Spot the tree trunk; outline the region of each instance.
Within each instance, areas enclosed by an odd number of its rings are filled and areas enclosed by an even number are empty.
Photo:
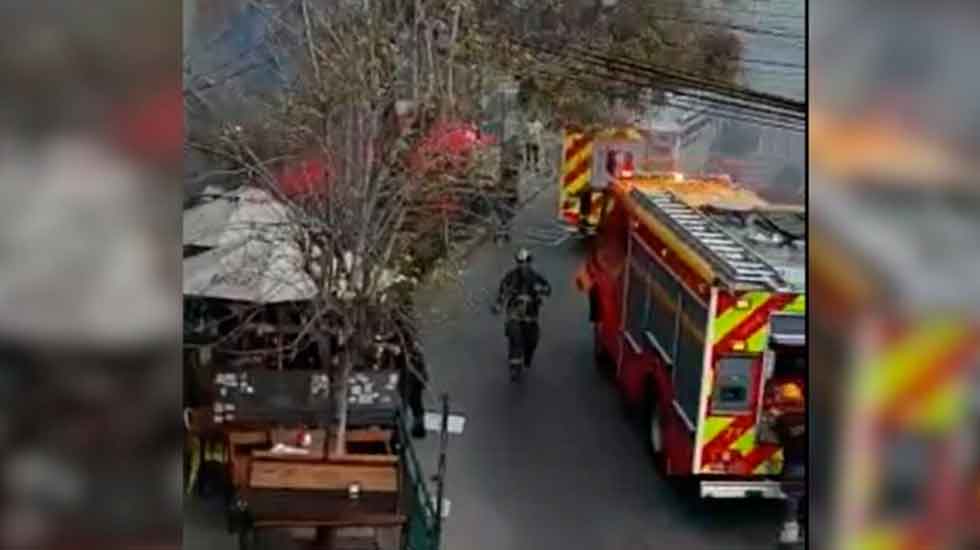
[[[332,361],[334,352],[328,335],[329,333],[322,329],[316,329],[312,336],[317,346],[317,352],[320,364],[318,368],[332,377],[334,373],[332,367]],[[332,378],[328,380],[331,386],[331,392],[335,388],[337,381]]]
[[[434,34],[432,25],[427,23],[425,26],[425,36],[426,54],[428,70],[428,75],[429,79],[427,88],[426,103],[430,102],[434,96],[437,88],[438,72],[435,62],[433,47]]]
[[[454,10],[449,42],[449,51],[447,63],[447,102],[448,112],[452,115],[456,115],[456,103],[454,95],[454,66],[456,43],[459,28],[461,12],[460,7],[457,5]]]
[[[336,437],[334,443],[333,453],[337,455],[343,455],[346,451],[346,435],[349,405],[347,398],[348,396],[348,380],[352,367],[353,362],[351,346],[354,342],[347,341],[348,345],[342,350],[340,366],[337,370],[334,382],[335,388],[335,401],[337,409]]]
[[[413,106],[417,106],[419,98],[419,70],[420,52],[419,47],[420,43],[419,34],[419,20],[420,0],[412,0],[411,43],[411,98]]]

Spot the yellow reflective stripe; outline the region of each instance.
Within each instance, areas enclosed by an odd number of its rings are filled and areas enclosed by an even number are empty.
[[[730,447],[730,449],[737,450],[743,455],[747,454],[754,447],[755,441],[755,428],[751,428],[737,439]]]
[[[565,161],[565,155],[573,144],[585,136],[585,134],[570,134],[565,137],[565,145],[562,151],[562,168],[561,173],[558,177],[558,186],[561,190],[562,197],[576,193],[581,190],[588,181],[592,171],[592,148],[593,140],[589,140],[582,149],[571,158]],[[565,186],[565,176],[573,171],[581,164],[586,164],[586,169],[571,183]]]
[[[576,133],[572,134],[566,134],[562,151],[561,164],[561,169],[558,175],[558,183],[561,197],[564,198],[569,194],[564,184],[564,178],[574,167],[576,163],[575,160],[579,155],[567,161],[565,159],[568,149],[577,141],[585,135],[581,133]]]
[[[728,417],[708,417],[703,425],[703,435],[702,440],[706,445],[714,439],[734,422],[734,418]]]
[[[747,340],[746,351],[753,352],[761,352],[765,349],[770,326],[768,322],[758,330]],[[800,314],[805,314],[806,300],[805,295],[798,295],[794,300],[779,310],[787,313]]]
[[[588,162],[590,163],[592,159],[593,144],[590,140],[575,156],[565,162],[566,173],[570,171],[581,164]]]
[[[749,304],[747,308],[741,309],[734,306],[730,307],[726,312],[716,318],[714,322],[714,335],[713,344],[717,344],[730,332],[738,326],[756,310],[765,303],[769,296],[769,293],[761,292],[748,292],[741,297],[736,301],[747,301]]]
[[[766,346],[769,326],[766,324],[758,330],[747,340],[746,351],[751,352],[763,352]]]
[[[565,185],[563,176],[562,184],[569,193],[574,194],[580,192],[588,183],[591,176],[592,144],[590,143],[570,161],[566,164],[565,174],[570,173],[582,164],[586,164],[586,168],[580,174],[572,183]]]
[[[869,361],[860,371],[858,388],[862,397],[871,404],[879,406],[894,400],[924,375],[933,365],[932,359],[940,355],[960,339],[967,336],[966,328],[959,323],[945,320],[939,320],[928,323],[898,344],[889,347],[888,352],[879,358]]]
[[[798,313],[803,314],[806,310],[806,294],[802,294],[798,296],[791,302],[782,309],[782,311],[793,313]]]

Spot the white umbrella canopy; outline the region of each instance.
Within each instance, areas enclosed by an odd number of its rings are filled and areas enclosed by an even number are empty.
[[[295,226],[291,224],[288,208],[274,198],[267,192],[261,189],[246,187],[235,191],[231,198],[235,204],[216,239],[218,246],[225,247],[256,242],[266,243],[278,241],[289,241],[294,234]]]
[[[226,227],[231,216],[237,207],[237,202],[233,195],[223,195],[209,200],[184,211],[182,228],[183,232],[183,242],[184,246],[214,247],[219,245],[219,237]]]
[[[317,295],[317,285],[304,268],[304,254],[297,244],[301,236],[296,234],[297,226],[290,222],[288,208],[261,189],[247,188],[236,192],[233,200],[234,206],[220,231],[211,233],[212,250],[187,258],[184,262],[183,295],[257,303],[277,303],[308,300]],[[354,288],[363,284],[362,266],[349,251],[333,261],[333,271],[338,277],[331,283],[337,297],[342,299],[352,297]],[[385,269],[374,273],[379,293],[405,278],[391,270]],[[316,248],[312,252],[314,261],[321,251]]]
[[[300,255],[292,253],[284,243],[249,243],[239,246],[217,248],[186,259],[183,268],[183,295],[188,296],[214,298],[255,303],[277,303],[307,300],[315,296],[316,288],[314,282],[300,267]]]
[[[210,248],[227,245],[248,239],[257,230],[265,234],[284,223],[288,219],[286,207],[280,203],[264,190],[251,187],[242,187],[226,192],[219,189],[209,189],[204,192],[212,198],[183,212],[183,244]]]
[[[214,247],[208,251],[184,260],[183,295],[260,303],[272,303],[307,300],[316,294],[315,284],[302,268],[303,255],[292,236],[296,226],[290,225],[287,208],[261,189],[243,188],[199,208],[195,220],[204,220],[210,215],[206,223],[201,223],[206,238],[190,244]]]

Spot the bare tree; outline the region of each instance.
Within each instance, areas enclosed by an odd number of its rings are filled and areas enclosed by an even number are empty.
[[[512,11],[493,13],[491,0],[387,0],[320,2],[299,0],[269,14],[269,35],[278,59],[288,60],[289,74],[280,75],[289,85],[248,97],[249,110],[239,110],[234,117],[215,117],[219,124],[191,130],[192,149],[222,163],[222,172],[236,175],[271,196],[279,206],[280,218],[248,237],[258,243],[251,272],[262,277],[277,276],[303,296],[300,331],[281,347],[291,353],[313,341],[333,382],[339,422],[334,452],[344,450],[347,413],[347,380],[380,330],[410,330],[416,320],[404,292],[465,230],[491,222],[493,216],[485,205],[512,191],[497,188],[499,161],[490,147],[460,154],[431,136],[432,125],[441,120],[474,120],[480,102],[467,100],[491,69],[533,71],[549,63],[518,48],[509,39],[493,43],[493,22],[514,23]],[[577,12],[560,3],[545,2],[541,16],[519,22],[530,31],[553,27],[558,34],[569,25],[581,32],[582,24],[564,20]],[[284,186],[281,176],[286,167],[311,160],[298,185]],[[414,108],[411,122],[403,125],[396,115],[395,103],[408,97]],[[559,99],[569,92],[556,87],[548,93]]]
[[[412,4],[393,0],[358,3],[316,4],[303,0],[296,13],[280,15],[272,23],[282,51],[288,51],[299,70],[291,87],[263,100],[268,104],[261,117],[247,121],[229,121],[194,137],[193,147],[223,161],[280,204],[281,218],[255,231],[249,238],[266,246],[259,248],[276,257],[278,267],[271,267],[269,258],[255,258],[260,276],[279,276],[281,285],[294,285],[302,298],[302,329],[286,347],[293,353],[308,342],[316,342],[322,366],[328,370],[334,386],[338,423],[334,452],[343,452],[347,417],[347,380],[352,370],[363,362],[376,334],[383,330],[410,331],[415,319],[405,293],[419,276],[416,256],[433,247],[446,249],[456,226],[483,223],[483,213],[474,209],[479,199],[493,199],[493,157],[478,151],[459,156],[419,139],[438,114],[454,111],[454,71],[442,62],[453,57],[460,8],[451,17],[448,35],[435,33],[437,19],[419,16],[392,18]],[[412,83],[419,83],[416,125],[407,129],[395,121],[394,104]],[[284,188],[281,176],[284,167],[310,157],[316,161],[300,179],[300,187]],[[412,72],[407,76],[401,69],[407,65]],[[425,60],[412,66],[410,59]],[[421,40],[411,39],[418,30]]]

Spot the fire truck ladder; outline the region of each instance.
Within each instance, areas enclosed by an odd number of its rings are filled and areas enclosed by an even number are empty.
[[[766,286],[779,291],[788,285],[776,269],[739,240],[733,237],[697,210],[669,193],[652,196],[633,189],[632,196],[660,221],[669,227],[686,243],[702,254],[723,276],[726,281],[736,287],[749,287]]]

